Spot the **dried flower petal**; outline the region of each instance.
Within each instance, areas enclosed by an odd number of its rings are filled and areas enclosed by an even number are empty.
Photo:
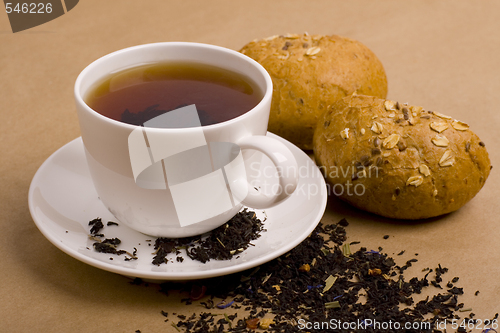
[[[309,272],[310,270],[310,266],[309,264],[305,264],[299,267],[299,271],[304,272]]]
[[[234,302],[234,300],[228,303],[225,303],[225,301],[222,301],[217,304],[216,307],[220,309],[224,309],[231,306]]]
[[[246,327],[249,329],[257,329],[259,324],[260,319],[258,318],[251,318],[253,319],[248,319],[244,322],[246,322]]]
[[[269,328],[271,324],[275,324],[274,323],[273,319],[269,318],[262,318],[259,324],[259,328],[265,330]]]
[[[368,270],[368,274],[371,276],[375,276],[383,274],[382,273],[381,269],[375,268],[374,269],[370,269]]]

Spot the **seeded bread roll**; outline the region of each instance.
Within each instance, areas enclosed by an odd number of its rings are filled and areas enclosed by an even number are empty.
[[[489,157],[484,143],[470,130],[468,125],[437,112],[426,111],[421,107],[408,105],[369,96],[349,96],[332,105],[319,120],[314,137],[314,153],[318,164],[326,176],[331,192],[358,208],[383,216],[400,219],[420,219],[433,217],[457,210],[475,196],[485,183],[491,168]]]
[[[363,94],[385,98],[387,94],[387,81],[384,69],[378,58],[365,46],[357,41],[338,36],[304,35],[289,34],[282,36],[276,36],[254,41],[244,46],[240,52],[259,62],[269,73],[272,78],[274,87],[272,103],[268,129],[295,144],[302,149],[312,149],[312,140],[315,126],[319,117],[329,105],[340,99],[353,93]]]

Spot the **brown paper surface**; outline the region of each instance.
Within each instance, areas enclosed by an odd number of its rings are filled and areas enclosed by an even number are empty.
[[[410,223],[391,221],[356,210],[332,197],[322,222],[331,223],[345,217],[349,220],[348,241],[358,241],[367,248],[382,247],[401,264],[418,253],[419,262],[406,272],[422,277],[421,268],[442,265],[449,268],[445,282],[458,275],[465,294],[461,299],[481,319],[489,319],[500,310],[500,227],[498,223],[500,218],[499,134],[500,120],[500,67],[498,63],[500,51],[500,3],[495,1],[260,1],[107,1],[87,0],[80,2],[68,13],[52,21],[19,33],[12,33],[6,13],[0,13],[0,227],[2,236],[0,242],[0,331],[5,332],[144,332],[175,331],[162,315],[160,311],[189,314],[204,311],[201,307],[183,305],[179,300],[188,295],[173,292],[168,297],[158,291],[158,286],[133,286],[128,278],[97,269],[70,257],[53,246],[37,229],[28,210],[28,188],[37,168],[56,150],[80,134],[71,90],[77,75],[90,62],[112,51],[139,44],[164,41],[188,41],[209,43],[235,49],[256,38],[285,33],[337,34],[361,41],[379,57],[387,72],[390,98],[447,114],[468,123],[486,144],[494,168],[483,189],[474,199],[457,212],[427,221]],[[402,250],[407,251],[401,256],[395,256]]]

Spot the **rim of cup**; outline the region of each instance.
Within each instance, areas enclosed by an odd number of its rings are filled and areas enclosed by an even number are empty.
[[[248,63],[262,76],[266,85],[263,90],[263,96],[257,105],[248,111],[234,118],[222,122],[204,126],[201,127],[208,129],[215,129],[218,127],[226,126],[232,123],[240,121],[254,113],[261,108],[263,104],[270,103],[272,97],[273,89],[272,80],[269,74],[261,64],[249,57],[239,52],[223,47],[204,43],[186,42],[159,42],[134,46],[115,51],[97,59],[84,68],[77,77],[74,88],[74,93],[76,101],[84,107],[86,111],[108,123],[125,128],[133,129],[137,128],[137,125],[133,125],[109,118],[97,112],[88,106],[82,95],[82,85],[85,79],[95,68],[103,63],[111,60],[112,58],[128,52],[141,49],[169,47],[177,47],[207,49],[228,54]],[[132,65],[115,71],[103,73],[98,80],[94,80],[90,87],[101,79],[114,72],[146,64],[138,62],[136,65]],[[190,128],[148,128],[148,130],[157,131],[183,131],[190,130]],[[209,64],[213,66],[228,69],[223,66]],[[199,63],[207,63],[200,59]],[[170,59],[164,59],[163,61],[167,61]],[[172,59],[176,61],[181,59]],[[239,73],[247,76],[245,73]],[[255,82],[261,88],[259,84]]]

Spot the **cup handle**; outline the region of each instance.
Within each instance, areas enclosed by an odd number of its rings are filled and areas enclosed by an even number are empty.
[[[283,171],[278,173],[279,179],[280,191],[273,195],[267,195],[259,191],[248,183],[248,195],[243,199],[241,203],[246,206],[257,209],[263,209],[272,207],[285,199],[295,191],[298,183],[298,166],[295,157],[288,147],[285,146],[282,142],[270,137],[258,135],[246,137],[236,142],[242,150],[247,149],[251,149],[259,151],[269,157],[275,166]]]

